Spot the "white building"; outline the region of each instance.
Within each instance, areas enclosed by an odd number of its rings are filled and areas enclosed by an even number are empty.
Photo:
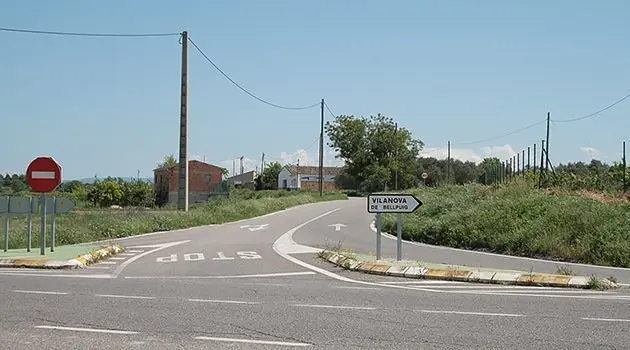
[[[285,165],[278,175],[278,189],[291,189],[314,190],[319,189],[319,167],[315,166],[305,166]],[[341,167],[322,167],[323,176],[324,190],[334,190],[338,189],[335,183],[335,178],[341,171]]]

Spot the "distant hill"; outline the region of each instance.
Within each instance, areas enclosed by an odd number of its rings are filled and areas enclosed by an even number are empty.
[[[85,184],[92,184],[96,181],[94,177],[90,178],[77,179],[69,180],[62,181],[65,182],[78,181]],[[133,177],[121,177],[124,181],[129,182],[134,181],[137,179]],[[151,178],[140,178],[140,180],[145,182],[152,183],[153,183],[153,179]],[[98,178],[97,177],[98,181],[102,181],[106,179],[104,178]],[[114,178],[116,177],[111,177]]]

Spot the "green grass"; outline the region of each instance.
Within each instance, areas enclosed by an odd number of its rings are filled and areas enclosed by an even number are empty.
[[[403,216],[403,237],[419,242],[467,249],[487,251],[505,254],[620,267],[630,267],[630,203],[605,203],[566,192],[559,192],[553,195],[534,189],[532,183],[522,181],[499,187],[475,185],[417,189],[411,190],[424,204],[415,213]],[[395,215],[384,215],[383,228],[389,232],[395,232]]]
[[[299,205],[322,201],[346,199],[346,195],[342,193],[325,193],[323,197],[311,192],[264,191],[259,192],[242,190],[237,192],[229,199],[218,200],[209,204],[193,206],[187,213],[172,211],[163,211],[136,209],[108,209],[95,211],[73,212],[58,216],[56,220],[57,231],[55,244],[59,246],[71,244],[104,240],[108,240],[152,232],[173,230],[212,224],[219,224],[259,216]],[[27,244],[27,218],[23,217],[11,217],[10,224],[9,247],[13,249],[18,248],[25,248]],[[40,220],[38,215],[33,217],[32,234],[32,248],[39,247]],[[47,231],[47,247],[50,243],[50,222]]]

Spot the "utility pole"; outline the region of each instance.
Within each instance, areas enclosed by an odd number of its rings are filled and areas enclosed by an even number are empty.
[[[189,205],[189,199],[188,165],[188,156],[187,152],[188,138],[187,132],[188,128],[187,118],[188,106],[187,102],[188,98],[187,90],[188,84],[188,35],[187,31],[183,31],[181,39],[182,49],[181,76],[181,90],[180,113],[180,137],[179,146],[178,201],[178,209],[187,212]]]
[[[394,138],[394,147],[396,147],[394,151],[395,153],[394,163],[395,167],[395,189],[397,192],[398,188],[398,156],[397,137],[397,123],[395,123]]]
[[[322,97],[321,104],[321,116],[320,133],[319,156],[319,185],[320,197],[323,196],[323,161],[324,139],[324,113],[325,103]]]
[[[261,164],[261,175],[264,171],[264,161],[265,155],[263,151],[262,155]]]
[[[450,182],[450,164],[451,152],[450,141],[448,141],[447,146],[447,184],[451,183]]]
[[[535,142],[533,145],[533,173],[536,174],[536,168],[537,158],[537,154],[536,149],[537,145]]]
[[[545,166],[545,172],[548,172],[549,160],[549,144],[550,124],[550,114],[548,111],[547,115],[546,132],[545,151],[545,159],[546,157]]]
[[[300,187],[300,175],[299,171],[300,161],[298,157],[297,161],[296,174],[296,186],[298,190]]]
[[[530,158],[531,152],[530,153],[531,148],[529,145],[527,148],[527,170],[529,171],[531,168]]]
[[[525,166],[525,151],[523,148],[522,153],[522,158],[521,156],[522,164],[522,174],[524,178],[525,176],[526,171]]]
[[[236,172],[236,168],[235,159],[233,159],[233,170],[232,177],[233,177],[237,175]]]
[[[626,166],[626,143],[627,142],[623,141],[623,147],[622,145],[623,150],[622,153],[623,177],[623,188],[624,192],[627,191],[628,187],[627,183]]]
[[[539,190],[542,186],[542,178],[544,166],[545,154],[544,156],[545,150],[545,140],[542,140],[541,143],[541,155],[539,173],[539,186],[538,184]]]
[[[521,160],[520,157],[520,153],[517,153],[516,158],[516,175],[519,175],[520,171],[520,164]]]
[[[240,174],[242,175],[244,171],[243,162],[243,160],[244,156],[242,156],[238,159],[240,159]]]

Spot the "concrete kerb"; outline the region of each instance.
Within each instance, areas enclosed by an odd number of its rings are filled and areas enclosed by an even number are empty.
[[[59,260],[19,259],[0,259],[0,267],[11,268],[30,268],[53,269],[62,269],[83,268],[107,257],[112,256],[125,251],[125,248],[117,244],[99,249],[92,252],[67,261]]]
[[[335,265],[345,269],[370,274],[419,279],[427,279],[453,281],[509,285],[537,286],[544,287],[590,288],[594,277],[528,273],[496,270],[497,271],[473,271],[454,268],[442,269],[419,266],[409,266],[391,265],[386,262],[378,261],[360,261],[354,256],[348,253],[328,251],[323,251],[319,256]],[[614,282],[601,278],[595,280],[609,288],[615,288],[619,286]]]

